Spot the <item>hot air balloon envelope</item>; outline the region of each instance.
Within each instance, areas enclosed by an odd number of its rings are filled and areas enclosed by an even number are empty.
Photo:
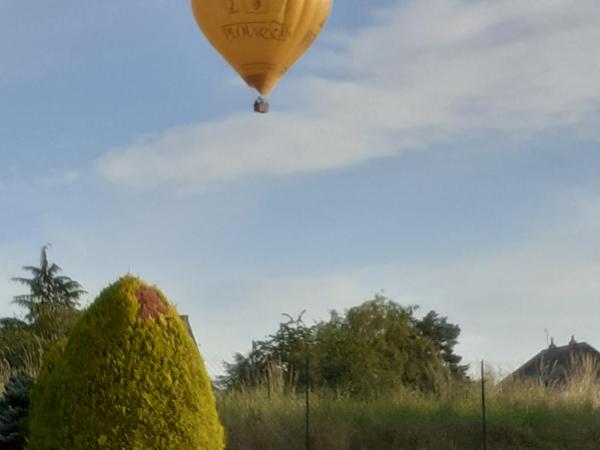
[[[324,27],[331,10],[332,0],[191,0],[195,17],[203,33],[215,48],[251,87],[255,88],[263,96],[267,96],[281,77],[311,45]]]

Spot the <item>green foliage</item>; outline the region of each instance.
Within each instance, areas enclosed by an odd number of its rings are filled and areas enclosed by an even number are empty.
[[[307,352],[313,349],[314,329],[305,326],[299,321],[294,321],[290,317],[290,321],[280,324],[278,330],[265,341],[253,341],[251,350],[247,356],[237,353],[234,357],[234,363],[225,363],[226,375],[219,378],[218,382],[222,386],[229,389],[263,385],[282,385],[287,388],[294,388],[304,386],[306,377],[305,366]]]
[[[305,360],[308,356],[310,382],[313,387],[326,387],[338,392],[364,396],[403,387],[426,391],[436,391],[449,379],[460,358],[452,353],[460,329],[455,325],[449,324],[445,318],[440,319],[434,311],[420,321],[414,317],[415,307],[404,307],[380,295],[375,298],[349,310],[342,316],[334,311],[329,321],[318,323],[309,328],[293,321],[281,324],[277,332],[264,341],[253,342],[253,348],[247,356],[237,354],[233,363],[226,365],[226,375],[219,380],[227,389],[272,384],[276,375],[289,387],[296,389],[304,386],[306,382]]]
[[[14,277],[13,280],[28,287],[29,293],[14,297],[14,303],[27,309],[26,319],[28,323],[42,325],[46,324],[52,326],[62,322],[57,320],[56,314],[63,315],[78,308],[80,297],[86,293],[78,282],[59,273],[63,270],[57,265],[49,262],[47,256],[47,247],[45,246],[41,248],[40,267],[26,266],[22,269],[32,274],[32,278]],[[56,332],[51,327],[49,333]],[[41,331],[47,331],[42,327]]]
[[[446,371],[432,341],[418,332],[413,323],[413,307],[405,308],[378,294],[375,298],[347,311],[345,317],[334,315],[331,320],[316,327],[315,365],[320,368],[316,383],[339,391],[362,395],[385,391],[403,386],[425,391],[435,391],[448,376]]]
[[[24,266],[25,270],[32,272],[34,278],[12,278],[18,282],[24,284],[29,288],[29,293],[14,297],[14,302],[25,309],[25,320],[14,318],[0,318],[0,360],[7,364],[9,373],[24,371],[35,378],[45,352],[55,341],[65,337],[82,314],[77,308],[79,298],[84,292],[78,283],[65,276],[59,275],[61,269],[55,264],[48,261],[46,247],[42,247],[40,267]]]
[[[452,374],[456,379],[463,380],[466,378],[466,372],[468,369],[468,365],[459,365],[462,358],[454,353],[454,348],[458,341],[458,337],[460,333],[460,326],[447,322],[447,317],[440,317],[436,311],[431,311],[421,319],[415,321],[415,325],[422,335],[431,339],[442,358],[445,364],[450,370]]]
[[[32,378],[28,375],[24,373],[19,373],[11,378],[5,388],[5,392],[0,402],[0,448],[4,450],[19,450],[23,449],[25,445],[26,427],[27,427],[26,420],[29,407],[29,395],[32,384]]]
[[[35,378],[41,364],[44,352],[49,344],[45,339],[41,338],[28,329],[14,328],[4,328],[0,330],[0,359],[6,364],[6,370],[12,371],[10,375],[14,373],[23,371]]]
[[[55,342],[44,357],[44,364],[40,372],[34,389],[32,389],[29,416],[29,428],[34,432],[29,434],[33,437],[28,448],[37,448],[57,450],[61,450],[65,448],[60,440],[60,435],[63,425],[63,414],[53,414],[53,411],[58,412],[63,410],[63,393],[68,387],[64,385],[64,381],[62,369],[64,352],[66,345],[66,339]],[[36,447],[35,441],[40,438],[45,440],[43,446]]]
[[[126,276],[104,290],[74,328],[63,349],[57,348],[51,353],[33,391],[30,421],[31,435],[28,450],[128,449],[222,450],[224,437],[217,413],[211,385],[198,350],[175,310],[158,290],[147,286],[137,278]]]

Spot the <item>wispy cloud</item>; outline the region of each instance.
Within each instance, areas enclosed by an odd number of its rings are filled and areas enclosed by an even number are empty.
[[[47,174],[42,176],[38,176],[34,178],[34,183],[40,187],[49,188],[60,186],[70,185],[78,181],[81,177],[80,173],[76,170],[69,170],[63,171],[53,170]]]
[[[283,312],[297,314],[303,309],[308,309],[307,324],[314,319],[327,319],[329,309],[344,310],[372,297],[375,292],[385,289],[384,294],[404,305],[415,304],[421,306],[420,315],[434,309],[462,327],[462,332],[458,352],[470,363],[482,357],[497,367],[512,370],[544,346],[546,328],[559,344],[566,343],[572,334],[595,345],[600,341],[596,320],[600,295],[600,249],[596,236],[600,221],[600,203],[592,198],[575,202],[570,199],[563,204],[564,219],[549,224],[534,237],[482,255],[462,254],[445,261],[428,261],[420,265],[395,263],[387,265],[361,267],[349,271],[267,279],[242,286],[220,286],[208,296],[221,306],[211,312],[210,319],[196,318],[196,326],[206,345],[207,354],[228,356],[235,351],[247,350],[249,337],[260,338],[275,330]],[[228,323],[227,337],[219,324]]]
[[[343,76],[293,80],[298,84],[299,101],[287,111],[275,111],[267,117],[240,114],[200,124],[170,129],[111,150],[97,161],[98,172],[109,181],[142,188],[166,184],[182,187],[192,187],[259,174],[279,175],[338,168],[376,157],[395,155],[405,150],[448,139],[465,129],[533,132],[553,127],[590,128],[590,123],[597,123],[600,100],[600,61],[596,46],[600,39],[600,3],[594,0],[531,2],[504,0],[493,2],[475,2],[464,0],[426,0],[402,2],[380,12],[376,23],[351,36],[337,36],[332,40],[336,54],[335,68]],[[324,40],[318,58],[328,68],[332,48],[326,48]]]

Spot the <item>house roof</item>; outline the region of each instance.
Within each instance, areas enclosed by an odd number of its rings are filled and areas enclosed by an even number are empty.
[[[577,343],[573,338],[569,344],[562,346],[557,346],[552,342],[548,348],[541,351],[516,370],[511,376],[513,378],[535,378],[544,380],[546,382],[565,382],[574,364],[581,363],[584,358],[591,358],[600,364],[600,353],[593,347],[585,342]]]
[[[197,342],[193,333],[191,326],[189,322],[189,316],[187,315],[180,315],[180,318],[184,324],[189,334],[196,345],[197,345]]]

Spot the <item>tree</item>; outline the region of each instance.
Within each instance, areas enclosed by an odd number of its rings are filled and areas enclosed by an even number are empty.
[[[459,365],[462,358],[454,353],[454,348],[458,341],[458,337],[461,331],[459,326],[448,322],[446,317],[440,317],[438,313],[434,311],[430,311],[420,320],[415,320],[415,325],[422,335],[428,337],[434,344],[443,359],[445,366],[449,368],[453,376],[457,379],[462,380],[466,378],[466,372],[468,369],[468,365]]]
[[[197,346],[174,308],[157,288],[148,286],[137,278],[125,276],[104,290],[75,326],[65,342],[61,341],[50,352],[31,395],[29,450],[132,449],[162,449],[223,450],[225,433],[219,421],[212,387]]]
[[[16,277],[12,279],[29,287],[29,293],[16,296],[13,301],[27,310],[24,320],[17,318],[0,318],[0,358],[8,363],[11,369],[17,371],[23,371],[35,377],[45,350],[55,341],[65,336],[79,317],[81,313],[77,308],[80,298],[85,292],[79,283],[66,276],[60,275],[61,270],[58,265],[49,263],[47,255],[47,246],[41,248],[40,267],[26,266],[22,268],[32,273],[32,278]]]
[[[29,309],[27,319],[31,321],[37,317],[38,305],[59,305],[76,309],[79,305],[79,299],[86,292],[79,283],[66,276],[58,275],[63,270],[55,263],[50,264],[47,257],[47,246],[43,246],[41,250],[40,263],[40,267],[30,266],[25,266],[21,269],[32,273],[33,278],[15,277],[12,280],[23,284],[28,287],[30,291],[28,294],[19,295],[14,297],[14,303]]]
[[[319,386],[354,395],[364,395],[396,389],[402,386],[425,391],[436,391],[444,381],[450,379],[451,369],[444,356],[451,362],[457,357],[452,350],[460,329],[444,321],[434,322],[433,330],[438,331],[438,324],[443,332],[439,341],[444,350],[440,350],[432,337],[417,326],[420,322],[413,316],[417,306],[404,307],[381,295],[341,314],[333,311],[329,321],[320,322],[310,327],[293,325],[292,322],[280,324],[279,329],[265,340],[253,342],[253,349],[245,356],[238,353],[233,363],[225,364],[226,374],[219,381],[227,388],[239,386],[256,386],[269,381],[275,367],[281,370],[288,387],[296,388],[303,387],[306,382],[304,364],[307,353],[310,361],[310,381],[313,386]]]
[[[14,277],[13,280],[28,287],[30,293],[15,296],[13,302],[27,310],[24,322],[37,332],[51,338],[64,336],[79,317],[78,309],[80,297],[86,293],[78,282],[66,276],[59,274],[63,271],[57,264],[48,262],[47,251],[47,246],[42,246],[39,267],[25,265],[22,269],[32,274],[32,278]],[[18,322],[13,319],[3,319],[0,325],[7,326],[23,325],[23,321]]]
[[[41,247],[40,267],[27,266],[22,268],[32,274],[32,278],[17,277],[12,279],[29,287],[29,293],[14,297],[14,302],[27,310],[24,320],[16,318],[0,318],[0,359],[6,366],[7,371],[20,374],[7,385],[5,397],[0,403],[0,449],[23,448],[26,429],[21,426],[21,419],[27,415],[28,403],[28,393],[31,382],[37,375],[47,349],[56,341],[67,335],[81,314],[78,308],[80,296],[85,293],[80,284],[68,277],[60,275],[61,269],[55,264],[50,264],[47,257],[47,247]]]
[[[435,391],[448,375],[431,341],[419,333],[414,326],[413,318],[414,306],[404,307],[381,295],[376,295],[375,298],[347,311],[344,317],[334,315],[330,321],[318,326],[315,339],[318,344],[315,350],[320,379],[318,383],[329,387],[359,395],[369,394],[398,388],[402,386],[425,391]]]
[[[225,375],[218,378],[217,383],[221,386],[227,388],[234,388],[265,385],[282,384],[287,388],[296,388],[306,385],[305,360],[307,351],[312,347],[313,329],[305,326],[302,321],[303,312],[295,321],[290,315],[284,314],[289,320],[280,324],[278,330],[264,341],[253,341],[251,351],[245,356],[240,353],[234,354],[234,363],[225,363]]]
[[[27,328],[28,324],[24,321],[16,318],[0,318],[0,329],[23,329]]]

